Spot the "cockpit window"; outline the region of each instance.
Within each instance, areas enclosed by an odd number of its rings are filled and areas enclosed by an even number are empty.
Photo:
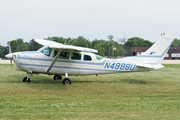
[[[86,61],[91,61],[92,60],[91,57],[92,56],[86,55],[85,54],[83,60]]]
[[[100,60],[104,58],[98,55],[96,55],[97,60]]]
[[[79,53],[72,53],[71,55],[71,59],[76,60],[81,60],[81,54]]]
[[[37,50],[47,56],[50,56],[52,49],[48,48],[50,47],[45,46],[45,47],[40,48],[42,49]]]

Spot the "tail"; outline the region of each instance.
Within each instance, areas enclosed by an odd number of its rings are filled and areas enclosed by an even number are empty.
[[[144,63],[149,63],[154,64],[152,63],[160,64],[164,58],[172,43],[175,38],[170,36],[163,36],[158,40],[145,52],[140,55],[135,56],[126,58],[125,59],[123,58],[125,60],[137,62]]]

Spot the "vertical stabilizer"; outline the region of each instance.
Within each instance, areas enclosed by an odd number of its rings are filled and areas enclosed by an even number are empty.
[[[121,60],[135,61],[134,62],[150,63],[161,63],[169,49],[172,43],[175,38],[170,36],[165,36],[167,35],[163,36],[158,40],[145,52],[140,55],[135,56],[131,57],[129,57]]]
[[[165,55],[169,49],[174,39],[174,37],[168,36],[163,36],[158,40],[145,52],[140,55],[142,56],[157,57],[163,57],[163,59]]]

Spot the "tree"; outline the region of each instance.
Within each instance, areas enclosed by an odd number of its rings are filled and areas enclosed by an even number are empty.
[[[134,47],[148,47],[152,46],[153,42],[152,44],[150,41],[142,39],[143,38],[136,37],[135,37],[128,39],[129,40],[125,43],[125,47],[131,47],[129,48]]]
[[[33,38],[30,42],[28,47],[30,51],[36,51],[42,47],[43,47],[43,46],[35,42]]]
[[[174,47],[180,47],[180,40],[176,39],[175,39],[172,44],[171,46]]]
[[[24,51],[25,49],[24,48],[24,44],[23,39],[19,38],[16,40],[17,47],[16,45],[17,49],[17,51]]]
[[[20,38],[10,41],[10,43],[12,51],[13,52],[25,51],[26,49],[26,44],[24,43],[22,38]],[[8,45],[10,44],[8,43],[7,43]]]
[[[90,42],[85,38],[83,36],[79,36],[76,40],[73,45],[76,46],[86,47],[90,46]]]
[[[96,44],[93,49],[99,50],[98,51],[98,55],[103,56],[104,56],[103,50],[101,46],[101,44]]]
[[[0,58],[4,58],[5,53],[4,49],[5,51],[5,47],[0,45]]]

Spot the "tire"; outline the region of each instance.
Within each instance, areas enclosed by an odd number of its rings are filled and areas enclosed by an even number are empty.
[[[53,79],[56,80],[58,80],[58,75],[54,75]]]
[[[58,75],[58,79],[62,80],[62,76],[60,75]]]
[[[62,79],[62,76],[60,75],[54,75],[53,79],[56,80]]]
[[[66,78],[61,82],[65,85],[70,85],[71,84],[71,80],[68,78]]]
[[[27,78],[26,76],[23,80],[23,82],[26,82]]]
[[[28,81],[26,76],[23,80],[23,82],[25,82],[29,83],[30,82],[30,78],[28,78]]]

